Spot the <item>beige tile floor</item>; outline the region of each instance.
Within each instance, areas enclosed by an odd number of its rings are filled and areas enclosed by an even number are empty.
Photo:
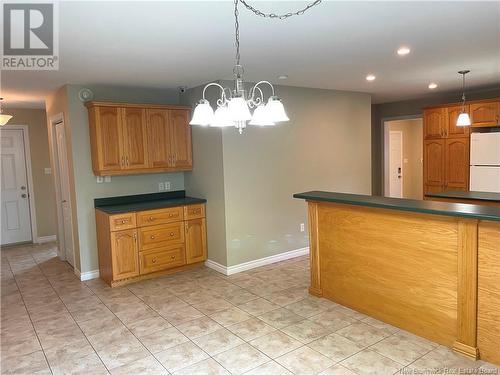
[[[414,374],[460,373],[456,369],[474,370],[466,373],[498,373],[498,368],[481,361],[475,362],[456,355],[448,349],[326,300],[308,296],[308,259],[297,258],[227,277],[205,268],[111,289],[98,279],[83,283],[77,279],[68,265],[57,258],[55,244],[1,249],[1,374],[154,374],[197,375],[223,374],[282,375]]]

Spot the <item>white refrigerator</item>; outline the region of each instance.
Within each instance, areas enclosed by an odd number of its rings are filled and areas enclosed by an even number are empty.
[[[500,193],[500,131],[493,133],[471,133],[470,158],[470,191],[495,192]]]

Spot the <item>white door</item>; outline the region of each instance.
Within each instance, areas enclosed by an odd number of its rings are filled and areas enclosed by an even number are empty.
[[[402,151],[403,144],[403,135],[401,131],[390,131],[389,138],[389,158],[390,188],[389,195],[390,197],[401,198],[403,197],[403,173],[402,168],[403,150]]]
[[[67,262],[74,266],[73,230],[72,229],[72,215],[70,195],[69,174],[66,145],[65,138],[64,123],[55,124],[55,131],[57,151],[57,159],[58,177],[61,195],[61,205],[64,235],[63,238],[59,245],[63,247],[62,251],[65,256]]]
[[[1,245],[31,241],[32,237],[28,191],[25,151],[23,131],[19,129],[12,130],[0,129],[1,147]]]

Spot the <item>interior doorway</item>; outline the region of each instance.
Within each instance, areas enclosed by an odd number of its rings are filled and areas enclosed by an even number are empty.
[[[402,118],[400,119],[388,119],[384,120],[384,195],[389,197],[415,199],[423,200],[423,123],[422,118]]]
[[[70,185],[70,174],[68,160],[65,129],[63,115],[50,118],[53,140],[52,145],[52,149],[55,171],[54,170],[56,198],[58,227],[59,249],[59,257],[67,262],[74,267],[75,263],[73,224]]]
[[[31,169],[31,159],[30,155],[28,127],[25,125],[10,125],[0,129],[1,157],[1,245],[10,245],[18,243],[37,241],[36,222],[33,187]]]

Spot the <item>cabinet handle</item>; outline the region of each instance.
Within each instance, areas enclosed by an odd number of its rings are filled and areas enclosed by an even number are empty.
[[[152,263],[156,263],[156,258],[153,258],[152,261]]]
[[[149,237],[154,240],[156,238],[154,237],[156,236],[152,235]]]
[[[173,255],[172,254],[171,259],[175,259],[175,256]]]
[[[147,219],[150,221],[154,221],[155,219],[155,218],[151,216]]]
[[[169,215],[170,218],[174,216],[171,212]]]
[[[129,166],[129,159],[127,155],[126,160],[126,165]]]
[[[120,165],[123,169],[124,165],[124,159],[123,155],[120,159]]]
[[[137,240],[137,234],[135,233],[134,232],[133,236],[135,243]]]
[[[124,224],[128,222],[130,220],[126,219],[122,219],[124,220],[121,220],[121,224]]]
[[[171,232],[170,235],[172,238],[174,236],[174,232]]]

